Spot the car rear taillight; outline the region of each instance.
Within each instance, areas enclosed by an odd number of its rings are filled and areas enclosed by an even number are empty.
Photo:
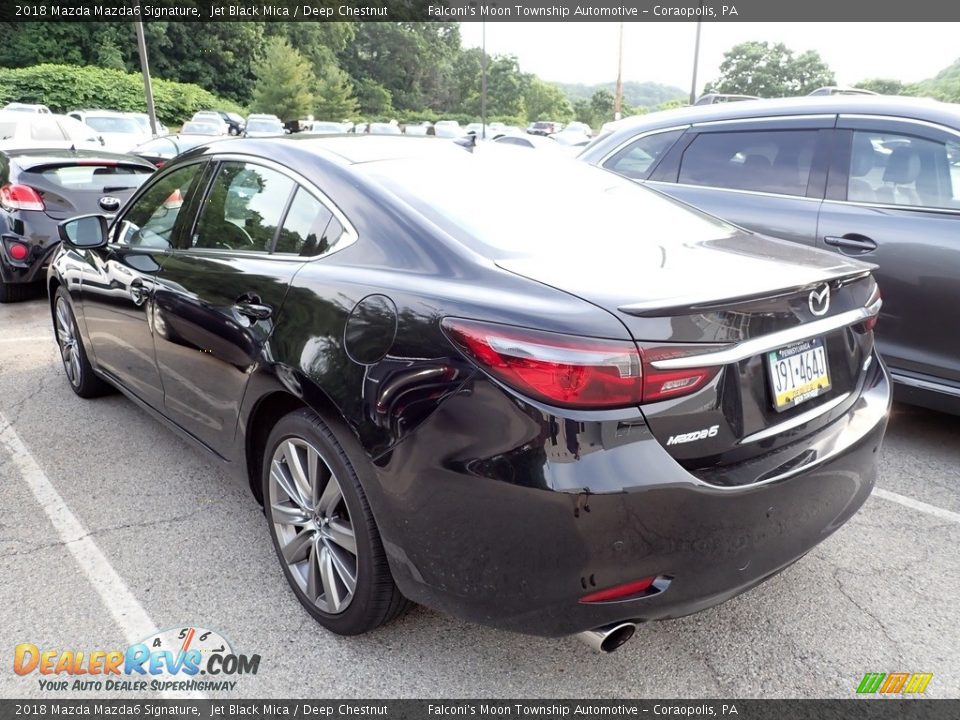
[[[442,322],[442,327],[457,346],[486,371],[510,387],[532,398],[560,407],[588,409],[624,407],[641,403],[643,394],[642,363],[639,351],[633,342],[587,338],[446,317]]]
[[[660,360],[680,358],[701,353],[707,348],[694,346],[690,347],[664,346],[643,349],[644,365],[644,402],[650,403],[688,395],[698,390],[715,377],[721,368],[715,366],[660,370],[655,365]]]
[[[44,204],[38,193],[32,188],[26,185],[14,184],[10,184],[0,187],[0,205],[9,210],[44,210]]]
[[[697,391],[718,374],[720,367],[705,367],[659,370],[651,363],[661,359],[682,357],[712,349],[705,346],[686,348],[671,346],[646,349],[641,352],[632,341],[597,339],[447,317],[441,324],[447,334],[464,353],[492,375],[514,389],[531,397],[559,407],[586,409],[604,409],[636,405],[681,397]]]
[[[8,253],[11,259],[15,261],[25,261],[29,254],[29,248],[24,244],[15,242],[9,244],[7,248]]]

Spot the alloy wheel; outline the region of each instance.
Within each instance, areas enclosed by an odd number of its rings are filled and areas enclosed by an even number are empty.
[[[271,525],[283,558],[293,579],[306,597],[325,613],[338,614],[346,610],[354,596],[357,584],[358,554],[355,531],[337,478],[319,451],[304,439],[293,436],[280,442],[272,457],[270,469],[269,494]]]
[[[69,380],[74,387],[79,387],[82,380],[81,373],[81,365],[76,328],[69,308],[63,298],[58,298],[56,302],[56,308],[55,312],[57,340],[60,348],[65,371]]]

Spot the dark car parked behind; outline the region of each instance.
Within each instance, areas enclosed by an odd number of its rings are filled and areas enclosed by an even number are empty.
[[[580,158],[626,176],[746,228],[835,253],[840,261],[849,256],[878,264],[875,274],[884,299],[876,340],[897,385],[898,399],[956,413],[960,411],[960,347],[955,330],[960,326],[960,130],[960,105],[912,98],[837,95],[735,103],[662,112],[623,120],[582,152]]]
[[[0,151],[0,291],[0,303],[21,300],[29,294],[32,282],[43,282],[48,261],[59,242],[57,226],[60,221],[78,215],[90,213],[114,214],[154,170],[150,163],[133,157],[93,151],[30,149]]]
[[[872,490],[890,399],[889,377],[874,350],[872,328],[880,303],[868,264],[748,233],[580,162],[491,145],[478,153],[429,137],[346,137],[236,140],[191,150],[165,167],[134,196],[109,229],[102,217],[77,218],[61,226],[65,242],[49,273],[51,309],[68,382],[76,394],[89,398],[113,384],[162,421],[233,467],[265,507],[267,529],[293,594],[318,621],[339,634],[363,633],[398,615],[409,599],[474,621],[538,635],[580,634],[595,647],[610,650],[630,638],[637,622],[693,613],[746,591],[794,562],[853,516]]]

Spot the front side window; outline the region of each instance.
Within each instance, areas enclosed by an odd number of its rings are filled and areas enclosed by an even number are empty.
[[[285,208],[295,185],[290,178],[272,169],[248,163],[230,161],[222,163],[205,200],[192,239],[192,247],[199,248],[270,252]]]
[[[677,140],[683,133],[683,129],[647,135],[638,139],[618,152],[604,163],[604,167],[632,179],[646,179],[654,168],[660,158]]]
[[[125,214],[118,227],[117,242],[125,245],[158,248],[168,248],[172,246],[175,224],[183,208],[188,205],[192,195],[196,190],[203,163],[195,163],[177,169],[154,182],[133,204]]]
[[[848,201],[917,207],[960,209],[960,141],[943,142],[902,134],[866,131],[854,131],[847,194]]]
[[[784,130],[780,131],[752,131],[705,133],[698,135],[685,151],[681,163],[678,182],[686,184],[800,196],[806,193],[818,132],[814,130]]]

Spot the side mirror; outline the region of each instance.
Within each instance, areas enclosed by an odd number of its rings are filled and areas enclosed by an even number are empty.
[[[63,221],[58,226],[58,232],[62,242],[67,246],[76,249],[91,249],[103,247],[107,244],[108,234],[108,227],[107,218],[102,215],[86,215]]]
[[[101,146],[105,146],[105,140],[103,136],[101,135],[99,135],[97,139],[98,139]]]

